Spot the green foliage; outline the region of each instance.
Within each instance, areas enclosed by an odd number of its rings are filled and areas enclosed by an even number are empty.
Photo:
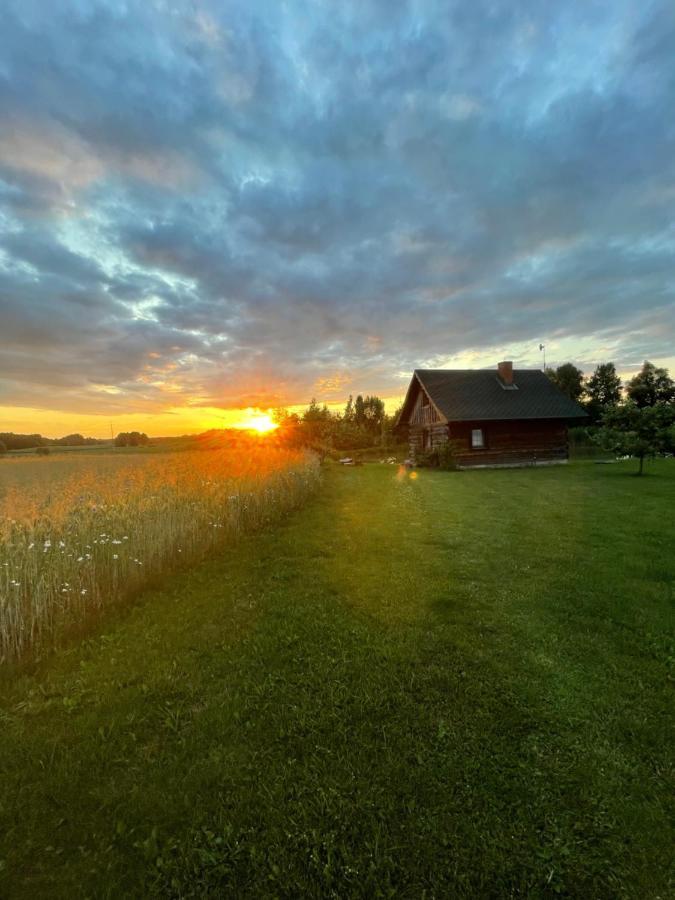
[[[657,367],[649,361],[645,361],[641,370],[627,384],[627,396],[640,408],[654,406],[658,404],[671,402],[675,397],[675,383],[670,377],[667,369]]]
[[[661,459],[644,485],[626,476],[631,464],[476,472],[457,479],[429,470],[398,477],[393,466],[332,467],[316,500],[283,523],[214,555],[193,571],[172,574],[125,612],[105,618],[98,635],[0,687],[0,860],[1,897],[331,898],[396,897],[666,898],[672,894],[668,867],[673,841],[673,805],[667,782],[673,752],[668,726],[672,712],[672,615],[675,557],[665,551],[675,539],[675,462]]]
[[[639,407],[635,402],[630,401],[622,405],[610,408],[604,416],[602,429],[598,432],[598,439],[603,447],[617,454],[630,456],[639,460],[639,475],[643,473],[644,458],[653,457],[658,453],[671,452],[675,449],[675,407],[664,405]]]
[[[428,467],[433,468],[437,468],[446,471],[457,470],[456,448],[454,442],[449,441],[438,445],[431,450],[418,454],[416,462],[418,466],[424,468]]]
[[[546,373],[550,380],[565,394],[575,401],[579,401],[584,391],[583,380],[583,371],[574,366],[572,363],[566,363],[554,369],[547,368]]]
[[[6,454],[8,449],[5,443],[1,440],[0,441],[0,456]]]
[[[331,412],[325,404],[321,405],[314,398],[301,415],[289,414],[287,410],[278,410],[275,416],[280,425],[279,437],[294,446],[306,446],[326,455],[330,450],[349,451],[377,446],[385,450],[399,442],[393,432],[394,417],[386,414],[383,400],[375,396],[358,396],[355,401],[350,395],[342,414]]]
[[[599,422],[607,409],[619,403],[622,397],[621,390],[622,384],[613,362],[609,362],[598,365],[593,374],[587,381],[585,385],[586,403],[586,409],[594,423]]]
[[[361,395],[357,396],[354,408],[354,421],[356,426],[376,436],[381,430],[385,415],[384,401],[377,397],[368,395],[364,398]]]
[[[50,448],[46,446],[40,446],[36,448],[36,454],[40,456],[46,456],[50,454]]]

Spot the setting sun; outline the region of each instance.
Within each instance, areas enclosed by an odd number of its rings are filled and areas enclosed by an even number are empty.
[[[264,412],[258,409],[249,408],[243,412],[241,419],[234,423],[233,427],[251,431],[261,434],[265,434],[278,428],[278,423],[274,421],[270,412]]]

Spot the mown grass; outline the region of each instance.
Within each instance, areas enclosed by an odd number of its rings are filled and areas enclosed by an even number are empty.
[[[415,480],[380,466],[328,470],[323,491],[305,509],[146,595],[129,613],[110,618],[105,633],[3,687],[0,741],[0,891],[9,896],[496,897],[664,898],[671,895],[672,788],[672,609],[675,574],[675,465],[664,460],[644,480],[630,477],[633,466],[580,464],[561,469],[448,473],[421,471]]]

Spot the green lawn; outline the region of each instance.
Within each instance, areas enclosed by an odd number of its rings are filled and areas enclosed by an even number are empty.
[[[669,898],[669,861],[672,857],[672,616],[675,575],[675,460],[651,464],[647,478],[629,477],[636,464],[454,473],[427,472],[397,480],[394,467],[328,468],[323,491],[304,510],[143,597],[136,606],[107,620],[103,632],[0,689],[0,897],[232,896],[237,897],[492,897]]]

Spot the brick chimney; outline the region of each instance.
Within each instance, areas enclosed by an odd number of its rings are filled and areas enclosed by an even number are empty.
[[[513,366],[512,361],[503,361],[498,363],[498,375],[504,385],[509,386],[513,385]]]

